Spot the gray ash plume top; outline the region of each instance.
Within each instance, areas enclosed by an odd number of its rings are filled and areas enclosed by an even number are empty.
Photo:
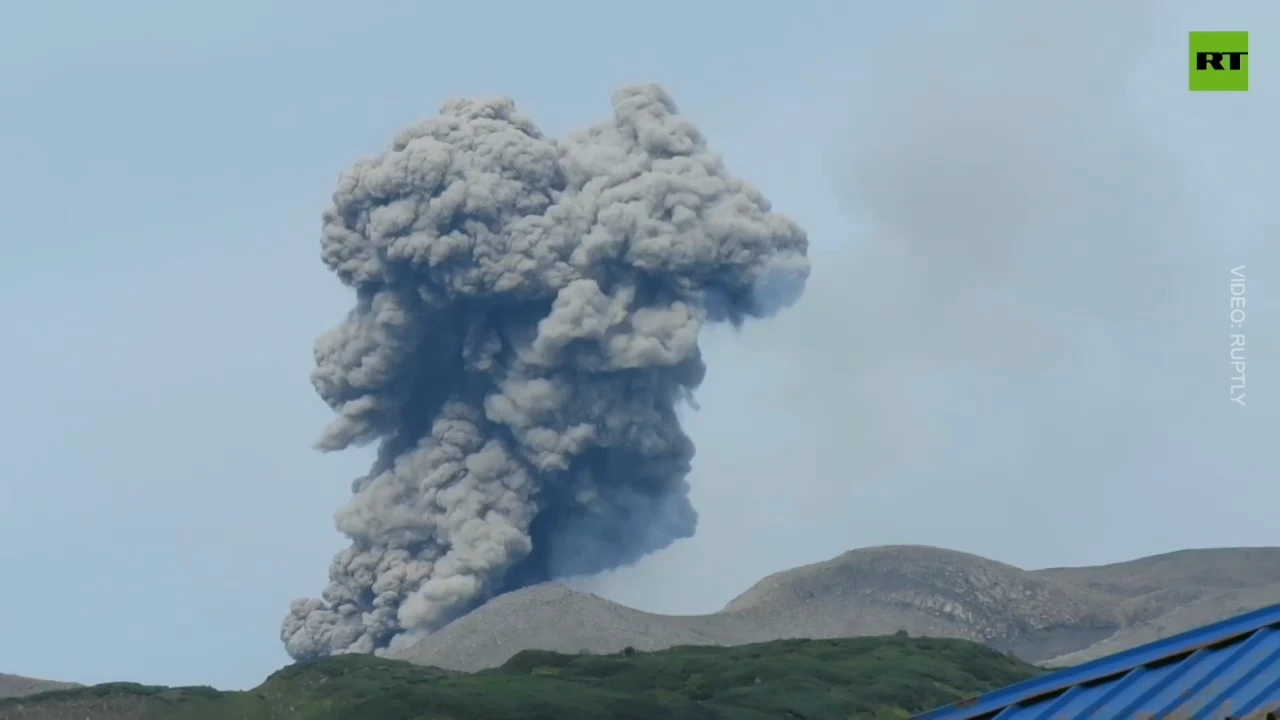
[[[316,343],[313,386],[337,415],[317,444],[326,452],[377,441],[378,459],[336,516],[337,528],[352,541],[332,562],[322,599],[295,600],[280,632],[289,654],[298,660],[345,652],[373,652],[433,631],[497,593],[558,577],[589,574],[625,565],[694,533],[697,520],[686,479],[695,450],[676,414],[706,374],[696,340],[704,323],[766,316],[797,301],[809,273],[806,233],[751,186],[731,175],[661,88],[646,84],[613,95],[614,119],[558,141],[546,137],[504,97],[450,100],[436,116],[403,131],[387,151],[346,171],[323,218],[322,259],[357,296],[350,314]]]

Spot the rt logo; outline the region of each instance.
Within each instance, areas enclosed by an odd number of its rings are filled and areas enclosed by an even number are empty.
[[[1241,92],[1249,90],[1248,32],[1190,32],[1190,71],[1189,90],[1194,91],[1229,91]]]

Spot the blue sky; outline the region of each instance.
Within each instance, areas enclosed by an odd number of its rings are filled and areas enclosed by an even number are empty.
[[[1030,567],[1105,562],[1190,546],[1274,544],[1276,388],[1274,289],[1277,276],[1275,41],[1280,13],[1265,1],[1134,3],[1131,15],[1096,0],[1038,15],[1013,2],[800,2],[769,12],[731,3],[469,3],[437,8],[419,2],[48,2],[0,5],[0,250],[6,272],[0,288],[7,408],[0,421],[0,612],[6,622],[0,671],[90,683],[111,680],[249,687],[285,661],[277,628],[291,598],[316,594],[333,553],[344,545],[331,520],[370,453],[318,454],[309,447],[330,415],[308,384],[313,338],[342,317],[351,298],[318,260],[319,216],[342,168],[384,147],[397,130],[459,94],[506,94],[552,136],[607,117],[610,92],[629,82],[660,81],[732,166],[810,231],[815,270],[808,298],[772,323],[705,337],[710,374],[687,425],[700,450],[692,480],[700,535],[629,569],[582,583],[597,592],[657,612],[713,611],[763,574],[865,545],[927,542]],[[1254,89],[1245,96],[1186,92],[1187,30],[1251,30]],[[1248,278],[1248,407],[1230,403],[1227,359],[1230,268],[1242,265]]]

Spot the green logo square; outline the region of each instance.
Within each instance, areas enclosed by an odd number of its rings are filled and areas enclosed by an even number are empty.
[[[1194,91],[1247,91],[1249,87],[1248,32],[1190,32],[1190,69],[1189,90]]]

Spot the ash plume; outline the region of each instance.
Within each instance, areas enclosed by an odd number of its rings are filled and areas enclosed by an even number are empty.
[[[280,632],[289,654],[300,660],[341,652],[371,652],[438,627],[496,593],[557,577],[589,574],[629,564],[694,532],[696,519],[686,479],[695,450],[676,414],[706,374],[697,339],[705,323],[766,316],[797,301],[809,272],[807,234],[751,186],[731,175],[661,88],[646,84],[613,95],[614,119],[557,141],[546,137],[504,97],[450,100],[436,116],[401,132],[388,150],[344,173],[323,220],[323,262],[357,293],[354,310],[316,343],[313,386],[337,415],[317,443],[326,452],[377,441],[379,454],[369,473],[353,483],[353,497],[336,515],[337,527],[352,543],[334,559],[321,599],[296,600]]]

